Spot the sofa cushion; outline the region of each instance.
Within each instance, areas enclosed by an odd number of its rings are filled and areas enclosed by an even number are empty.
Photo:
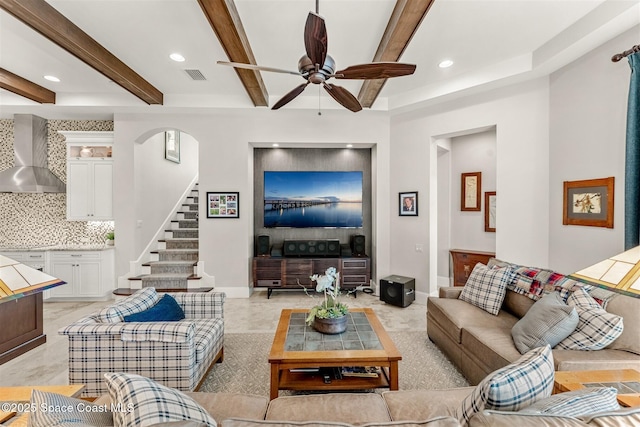
[[[558,292],[551,292],[542,297],[538,302],[534,304],[524,317],[515,324],[511,331],[514,343],[519,352],[523,354],[534,348],[549,344],[552,348],[572,333],[578,324],[578,313],[574,307],[570,307],[562,301]]]
[[[270,402],[264,419],[269,420],[310,421],[336,421],[359,425],[372,422],[391,421],[384,399],[377,393],[331,393],[324,394],[289,396],[278,397]]]
[[[624,408],[614,411],[600,413],[588,416],[581,417],[579,418],[590,426],[597,427],[612,427],[635,426],[640,425],[640,406],[629,408]]]
[[[490,268],[483,264],[477,263],[472,271],[458,299],[460,299],[476,306],[484,310],[493,315],[497,315],[502,305],[505,295],[507,284],[512,281],[514,274],[513,270],[509,267],[501,268]]]
[[[97,315],[101,322],[108,323],[116,323],[124,321],[124,316],[141,312],[155,305],[159,299],[159,296],[154,287],[145,287],[135,293],[100,310]]]
[[[147,427],[161,422],[184,421],[195,421],[203,423],[208,427],[217,427],[216,421],[199,405],[192,398],[177,390],[162,385],[150,379],[135,374],[115,373],[104,374],[111,401],[120,403],[125,410],[118,412],[114,412],[114,424],[118,427]]]
[[[487,410],[473,416],[469,423],[470,427],[558,427],[587,427],[590,425],[583,421],[572,417],[553,415],[524,414],[520,412],[510,412]]]
[[[60,394],[47,392],[34,389],[31,395],[30,403],[36,410],[29,411],[28,420],[29,427],[49,427],[53,426],[66,427],[78,426],[81,424],[88,427],[109,427],[114,425],[112,414],[108,406],[97,405],[87,401],[65,396]],[[56,410],[42,410],[43,406],[45,408],[71,408],[70,411],[58,409]]]
[[[493,409],[511,411],[516,411],[532,404],[539,400],[550,396],[553,388],[554,374],[553,357],[549,345],[535,349],[524,355],[515,362],[489,374],[463,402],[456,412],[457,419],[466,426],[473,415],[485,409]]]
[[[480,325],[472,327],[465,327],[462,333],[462,343],[465,353],[471,355],[474,360],[482,367],[485,372],[492,372],[518,360],[522,355],[515,347],[510,332],[512,328],[508,325],[493,325],[491,326]]]
[[[455,416],[456,409],[459,408],[462,402],[474,389],[474,387],[459,387],[461,388],[426,390],[410,390],[388,391],[381,393],[387,405],[392,421],[398,421],[424,420],[440,416]]]
[[[605,348],[601,350],[595,351],[565,350],[555,347],[553,351],[556,370],[596,370],[619,369],[635,369],[640,371],[640,357],[633,353]]]
[[[183,392],[195,401],[213,417],[219,425],[228,418],[238,418],[262,420],[264,419],[269,401],[268,397],[255,395],[234,393],[218,392]]]
[[[637,327],[632,325],[640,325],[640,298],[635,298],[624,295],[619,295],[611,300],[610,300],[606,307],[607,312],[623,317],[625,324],[633,326],[628,328],[624,328],[622,334],[612,343],[607,346],[607,348],[623,350],[640,355],[640,334]]]
[[[562,349],[585,350],[600,350],[610,344],[622,334],[623,328],[623,318],[614,314],[606,312],[587,292],[585,289],[580,288],[572,293],[568,300],[569,306],[575,307],[579,316],[579,321],[575,331],[559,343],[558,347]]]
[[[143,311],[123,316],[124,322],[147,322],[170,321],[178,321],[185,318],[184,312],[180,306],[172,296],[168,294],[164,294],[162,298],[159,299],[155,305]]]
[[[519,412],[525,413],[546,414],[572,416],[575,417],[593,414],[606,411],[612,411],[620,409],[617,399],[617,390],[612,387],[594,387],[574,391],[556,394],[544,399],[538,401]]]
[[[264,420],[260,421],[241,419],[228,419],[224,421],[224,427],[352,427],[352,424],[340,422],[314,421],[299,422],[287,421],[270,421]],[[454,417],[436,417],[432,419],[421,421],[382,422],[371,423],[363,424],[362,427],[454,427],[459,427],[459,423]]]
[[[497,316],[492,315],[487,312],[464,301],[459,299],[437,298],[429,297],[427,304],[427,311],[430,315],[455,342],[460,343],[461,339],[462,329],[469,326],[480,325],[486,326],[493,325],[506,325],[509,329],[519,320],[512,315],[501,310]]]
[[[535,302],[535,301],[531,299],[524,295],[516,293],[508,288],[503,303],[502,309],[515,316],[518,318],[522,318],[525,315]]]

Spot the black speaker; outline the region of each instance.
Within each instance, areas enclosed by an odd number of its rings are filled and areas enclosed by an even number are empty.
[[[340,257],[341,255],[341,246],[339,240],[336,239],[326,240],[326,255],[329,257]]]
[[[323,240],[285,240],[283,250],[284,256],[313,257],[321,257],[326,256],[328,246],[327,241]]]
[[[351,248],[353,256],[366,256],[366,252],[365,237],[364,235],[352,235],[351,238]]]
[[[256,239],[256,256],[268,256],[270,252],[270,236],[266,235],[258,235]]]
[[[384,278],[380,280],[380,299],[386,303],[401,307],[406,307],[412,303],[415,299],[415,278],[393,275]]]

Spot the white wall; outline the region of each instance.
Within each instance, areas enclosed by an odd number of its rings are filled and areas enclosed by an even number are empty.
[[[494,252],[496,244],[496,233],[484,231],[484,192],[496,190],[496,130],[492,130],[451,138],[451,178],[450,218],[451,234],[450,248]],[[480,195],[481,211],[461,211],[461,173],[481,172],[481,191]]]
[[[347,143],[374,144],[374,190],[373,201],[375,242],[373,251],[378,275],[382,277],[390,273],[388,251],[390,201],[385,183],[389,181],[389,122],[384,112],[364,111],[356,115],[342,111],[326,111],[320,116],[310,111],[272,111],[264,109],[226,110],[208,114],[157,115],[115,115],[115,138],[119,161],[116,170],[119,178],[115,185],[116,225],[119,235],[116,257],[116,274],[121,275],[127,272],[129,259],[133,259],[136,212],[128,206],[136,193],[135,168],[139,166],[125,156],[133,151],[131,143],[150,130],[160,128],[175,128],[190,134],[199,144],[199,187],[202,194],[208,191],[240,191],[240,219],[207,219],[202,205],[200,215],[200,258],[207,274],[215,276],[216,287],[223,289],[231,296],[245,296],[249,295],[250,271],[250,260],[253,254],[253,185],[252,144],[277,142],[285,145],[289,143],[314,145],[320,147],[326,144]]]
[[[632,29],[556,72],[550,76],[550,212],[550,267],[567,274],[574,272],[624,250],[624,171],[626,115],[630,70],[626,59],[616,63],[610,61],[611,55],[625,50],[638,43],[639,26]],[[610,177],[615,177],[614,222],[613,229],[562,224],[563,182],[579,180]]]
[[[451,139],[437,141],[438,146],[437,149],[437,222],[438,237],[437,244],[438,251],[437,258],[437,276],[438,284],[442,286],[448,286],[450,282],[449,279],[450,272],[449,251],[452,247],[450,243],[451,239],[451,157]]]
[[[163,225],[166,218],[174,213],[173,208],[198,173],[198,142],[188,134],[184,133],[180,134],[180,164],[165,159],[165,147],[164,132],[159,132],[140,144],[134,144],[134,155],[136,160],[135,177],[135,190],[136,220],[141,222],[137,232],[134,252],[139,256],[159,229]]]
[[[430,155],[438,155],[434,146],[436,138],[469,132],[473,129],[496,127],[496,190],[500,197],[497,207],[499,227],[496,237],[496,253],[498,257],[521,264],[542,265],[548,264],[548,195],[548,153],[548,79],[540,79],[535,81],[502,89],[432,108],[399,115],[392,118],[391,127],[392,150],[391,159],[392,180],[391,191],[395,197],[399,191],[418,190],[422,201],[428,196]],[[415,244],[429,242],[429,220],[428,209],[423,209],[421,204],[420,217],[414,218],[391,216],[391,267],[394,273],[416,278],[417,291],[426,294],[438,292],[436,283],[429,280],[428,253],[415,252]]]

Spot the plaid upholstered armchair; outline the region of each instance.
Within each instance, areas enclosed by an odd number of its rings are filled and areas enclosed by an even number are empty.
[[[124,372],[138,374],[155,380],[167,386],[186,391],[195,391],[214,362],[222,362],[224,331],[223,306],[226,294],[218,292],[198,293],[171,293],[185,313],[185,320],[169,322],[124,322],[124,316],[141,312],[155,305],[160,297],[154,288],[145,288],[58,331],[69,337],[69,384],[86,384],[83,396],[98,396],[107,392],[103,375],[108,372]]]

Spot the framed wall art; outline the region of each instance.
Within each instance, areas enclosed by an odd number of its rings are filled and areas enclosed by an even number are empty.
[[[484,195],[485,210],[484,221],[484,232],[496,232],[496,191],[493,192],[485,192]]]
[[[591,226],[613,228],[614,208],[614,177],[576,181],[566,181],[563,183],[564,187],[563,208],[563,225],[574,225]]]
[[[207,214],[207,218],[239,218],[239,192],[207,192],[206,204]]]
[[[403,192],[399,193],[399,216],[418,216],[418,191],[414,192]]]
[[[180,132],[176,130],[165,131],[165,159],[176,163],[180,163]]]
[[[481,211],[481,172],[473,172],[471,173],[461,173],[461,211]]]

